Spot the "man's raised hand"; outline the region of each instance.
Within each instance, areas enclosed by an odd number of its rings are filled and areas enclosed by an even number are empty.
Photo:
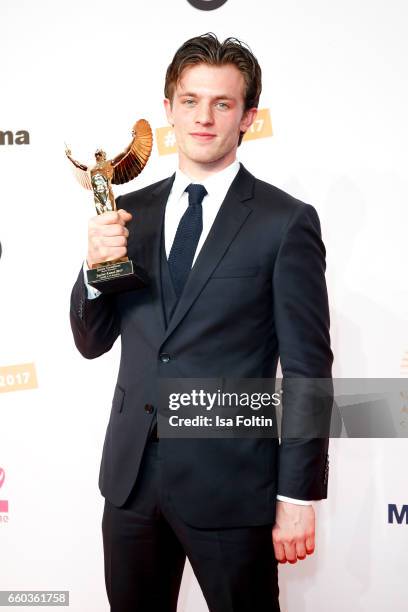
[[[127,255],[127,240],[129,232],[125,225],[132,219],[132,214],[122,209],[115,211],[107,211],[90,219],[88,229],[88,244],[87,263],[90,268],[96,264],[118,259]]]

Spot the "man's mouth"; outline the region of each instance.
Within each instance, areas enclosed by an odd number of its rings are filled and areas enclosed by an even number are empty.
[[[211,133],[203,132],[195,132],[189,134],[194,138],[198,140],[205,141],[209,141],[213,139],[216,135]]]

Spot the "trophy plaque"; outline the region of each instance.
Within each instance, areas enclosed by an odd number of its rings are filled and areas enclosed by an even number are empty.
[[[111,184],[124,184],[136,178],[144,168],[149,158],[152,148],[153,137],[151,127],[146,120],[140,119],[135,124],[132,130],[132,141],[124,151],[112,159],[108,159],[104,150],[98,148],[95,153],[96,165],[88,167],[72,158],[70,150],[67,146],[65,152],[72,165],[76,179],[85,188],[93,191],[95,207],[98,214],[116,210],[116,204]],[[87,282],[102,293],[114,293],[127,291],[147,286],[148,278],[145,272],[126,256],[115,260],[93,265],[87,272]]]

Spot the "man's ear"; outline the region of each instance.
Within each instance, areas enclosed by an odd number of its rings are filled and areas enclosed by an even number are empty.
[[[165,97],[164,102],[164,106],[168,122],[172,127],[174,126],[173,113],[172,109],[172,105],[169,99]]]
[[[242,132],[246,132],[250,127],[255,120],[257,115],[258,109],[254,107],[244,111],[243,116],[241,120],[240,127],[240,131]]]

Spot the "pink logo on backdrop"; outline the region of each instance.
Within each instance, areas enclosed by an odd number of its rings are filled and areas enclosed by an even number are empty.
[[[6,500],[1,500],[0,498],[0,513],[8,513],[8,501]],[[1,488],[4,482],[5,478],[5,473],[4,469],[0,467],[0,488]]]

